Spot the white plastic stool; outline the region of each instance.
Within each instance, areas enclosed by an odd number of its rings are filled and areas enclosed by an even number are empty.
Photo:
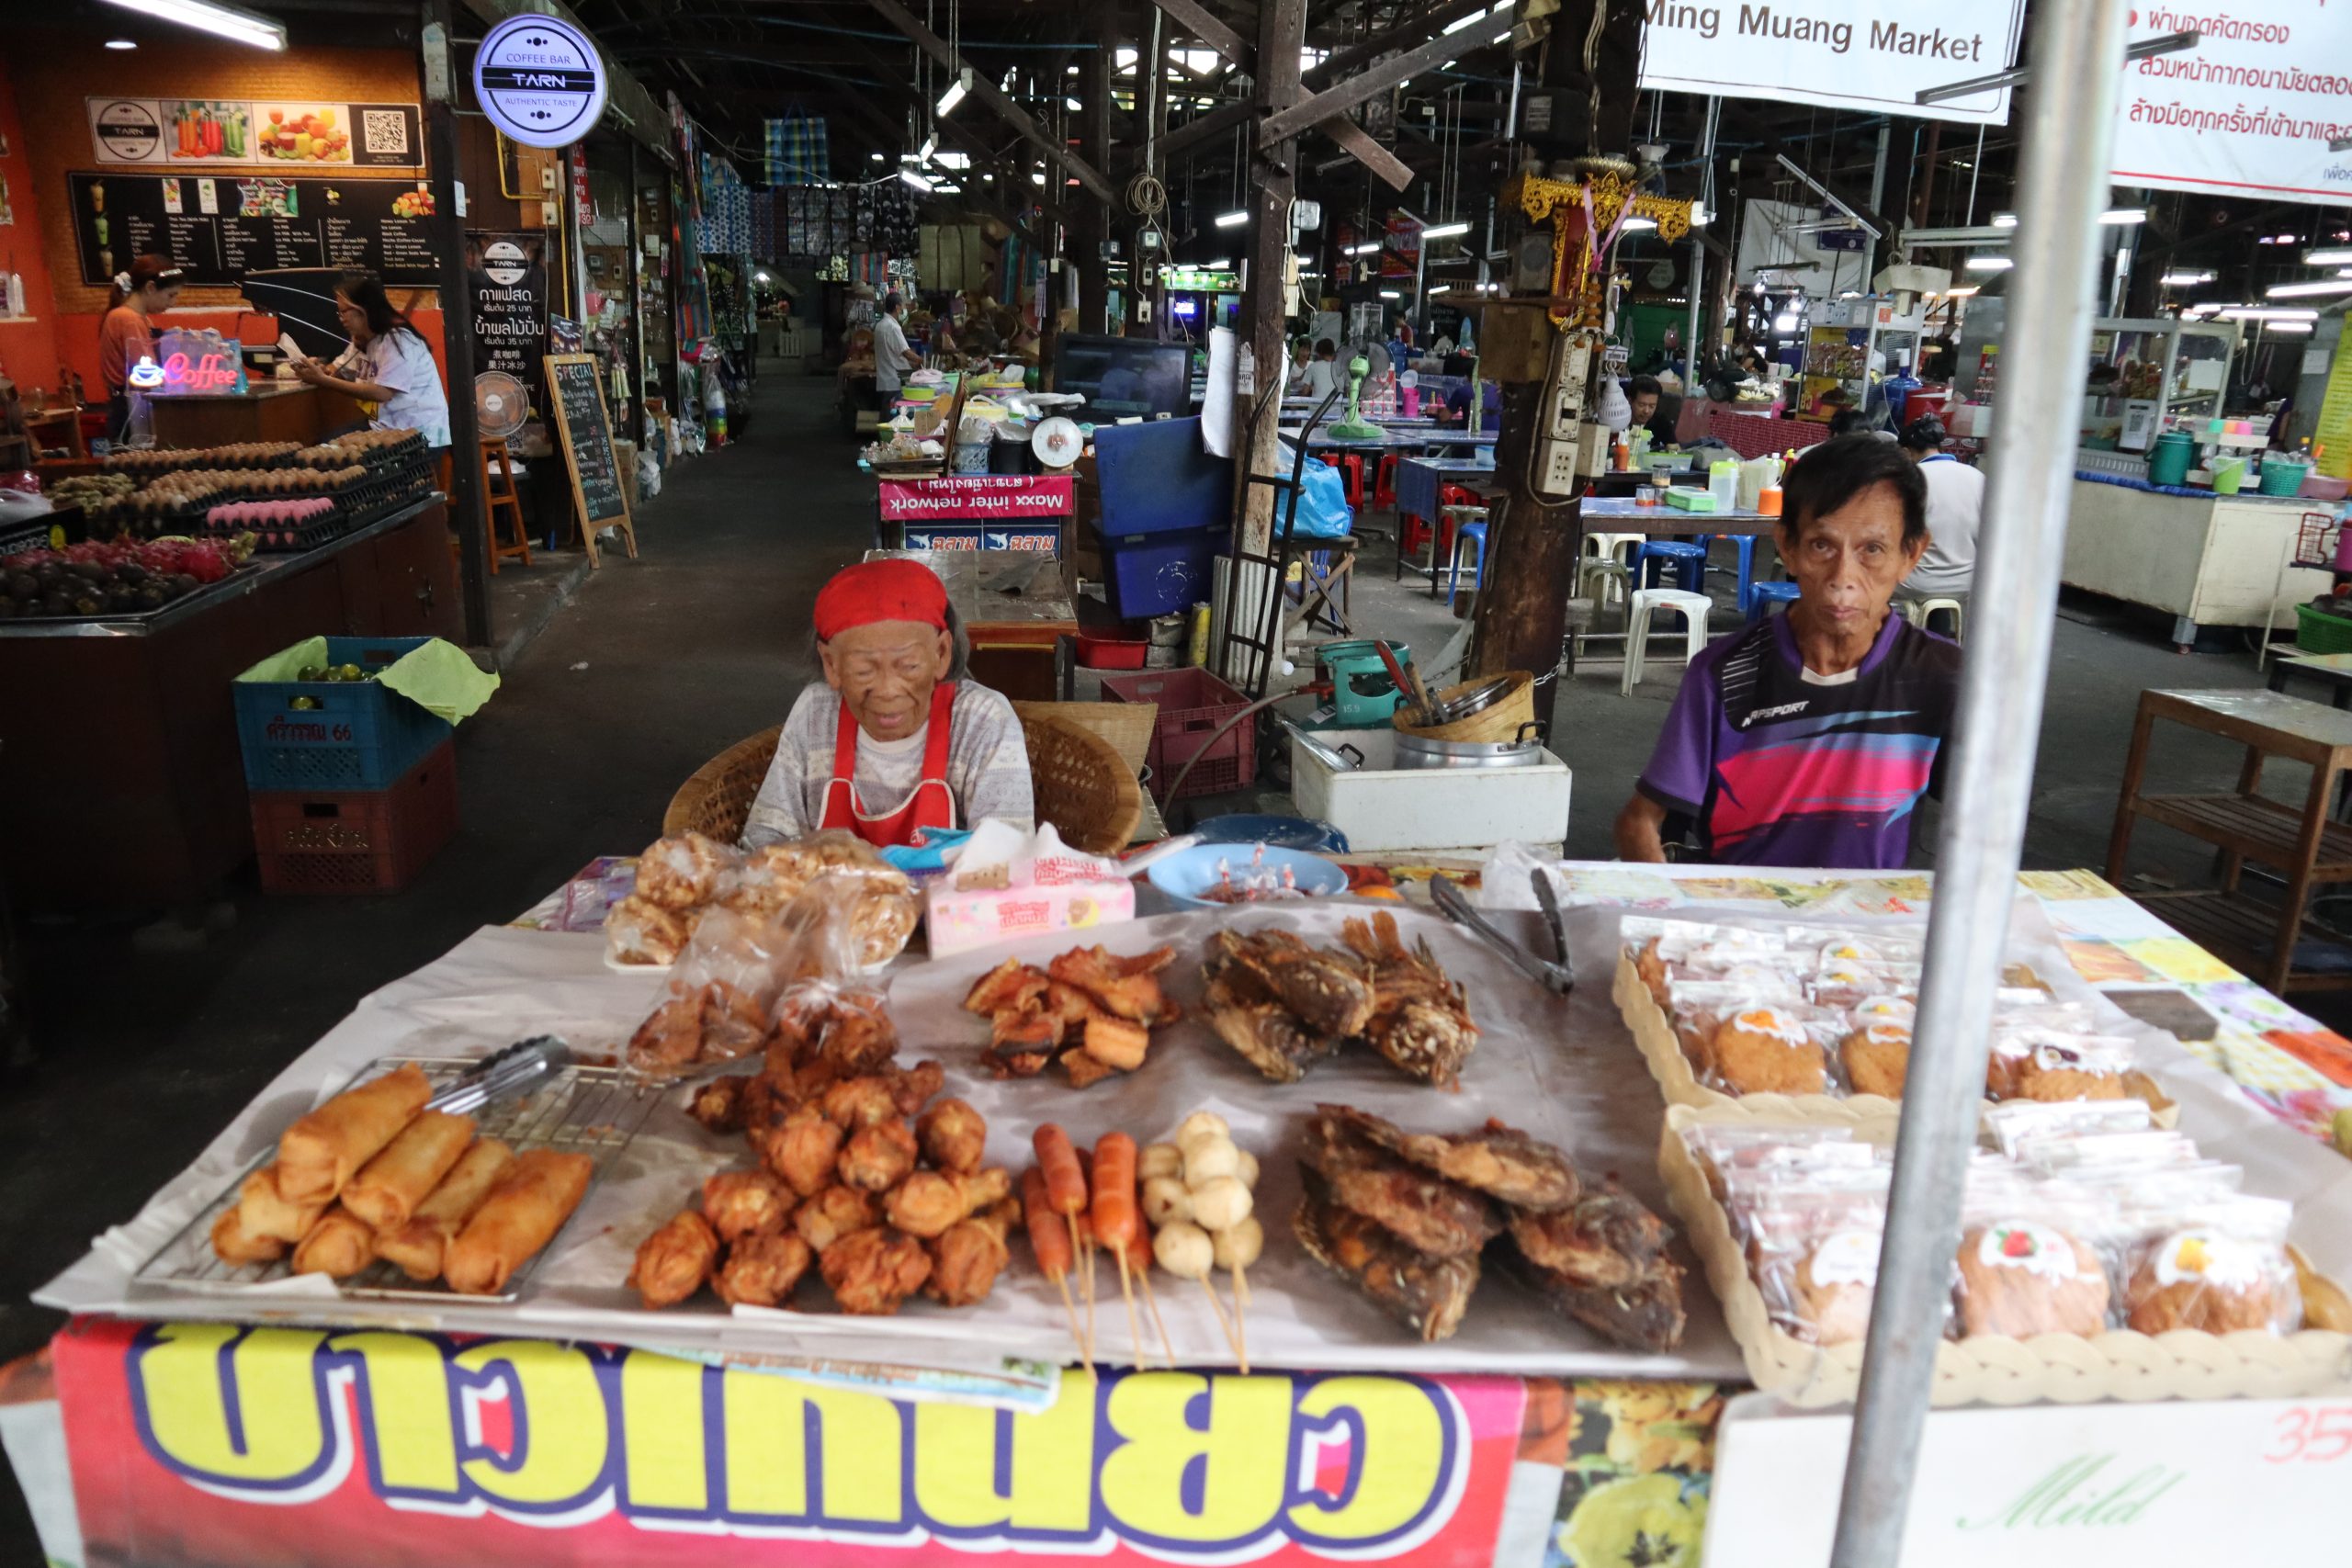
[[[1603,591],[1600,604],[1623,599],[1630,578],[1629,552],[1645,537],[1636,534],[1587,534],[1584,539],[1586,549],[1578,563],[1576,592],[1580,598],[1594,580],[1600,580]]]
[[[1708,618],[1713,604],[1707,595],[1680,589],[1640,589],[1632,593],[1628,610],[1626,650],[1620,695],[1631,696],[1640,680],[1654,612],[1666,611],[1682,615],[1688,630],[1686,665],[1694,660],[1708,641]]]
[[[1902,608],[1906,619],[1921,630],[1929,629],[1929,616],[1939,611],[1949,611],[1952,617],[1952,641],[1961,642],[1964,629],[1964,604],[1959,600],[1944,596],[1903,600]]]

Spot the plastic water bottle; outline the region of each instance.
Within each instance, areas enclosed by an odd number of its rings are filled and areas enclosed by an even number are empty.
[[[715,364],[706,366],[705,410],[709,443],[712,447],[723,446],[727,441],[727,408],[723,386]]]

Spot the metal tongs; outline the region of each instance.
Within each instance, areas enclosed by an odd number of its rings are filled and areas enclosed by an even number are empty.
[[[1553,885],[1540,867],[1531,874],[1537,902],[1544,915],[1553,956],[1542,958],[1509,937],[1470,904],[1461,886],[1441,874],[1432,878],[1431,886],[1435,907],[1448,919],[1479,937],[1540,987],[1561,997],[1572,993],[1576,981],[1562,914]]]
[[[552,1035],[541,1035],[521,1041],[497,1051],[466,1071],[428,1102],[428,1109],[452,1113],[464,1113],[503,1100],[526,1097],[538,1089],[572,1063],[572,1054],[566,1041]]]

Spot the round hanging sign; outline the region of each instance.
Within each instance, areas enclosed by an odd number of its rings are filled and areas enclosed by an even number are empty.
[[[473,79],[477,101],[492,124],[515,141],[537,147],[562,147],[582,139],[601,118],[607,98],[607,74],[594,45],[583,31],[554,17],[526,14],[510,17],[492,29],[476,51]]]

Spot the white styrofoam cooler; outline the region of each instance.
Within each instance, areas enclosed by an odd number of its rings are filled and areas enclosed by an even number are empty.
[[[1365,757],[1361,768],[1335,771],[1292,738],[1293,801],[1300,816],[1327,821],[1345,833],[1353,851],[1488,850],[1508,840],[1541,846],[1559,845],[1565,839],[1570,809],[1572,773],[1567,765],[1547,750],[1540,765],[1513,769],[1398,770],[1396,766],[1396,734],[1391,728],[1311,730],[1312,738],[1334,751],[1351,745]]]

